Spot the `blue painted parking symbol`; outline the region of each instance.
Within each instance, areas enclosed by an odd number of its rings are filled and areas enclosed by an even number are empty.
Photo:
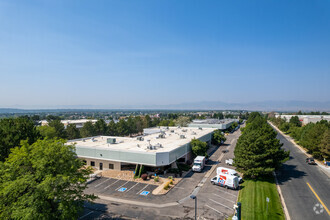
[[[142,191],[140,194],[141,195],[146,196],[151,192],[147,191]]]
[[[128,189],[123,187],[118,190],[119,192],[123,192],[127,190]]]

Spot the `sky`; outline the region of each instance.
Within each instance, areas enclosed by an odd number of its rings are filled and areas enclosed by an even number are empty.
[[[0,0],[0,107],[27,107],[88,105],[109,106],[127,105],[170,104],[216,101],[235,103],[257,102],[274,100],[279,101],[287,101],[292,100],[330,102],[330,1],[326,0],[271,0],[265,1],[179,0],[100,0],[94,1],[78,0],[36,1]]]

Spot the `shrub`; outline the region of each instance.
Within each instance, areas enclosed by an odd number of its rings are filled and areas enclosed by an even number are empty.
[[[159,182],[159,177],[157,175],[154,179],[155,182]]]
[[[174,177],[170,176],[167,178],[172,180],[173,178]]]
[[[146,174],[142,174],[141,177],[143,180],[147,180],[148,175]]]
[[[164,190],[168,190],[170,187],[170,181],[166,182],[166,184],[164,186]]]
[[[173,183],[173,179],[172,179],[169,181],[171,185],[175,184]]]

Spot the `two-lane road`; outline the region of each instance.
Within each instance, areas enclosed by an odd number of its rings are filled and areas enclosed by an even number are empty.
[[[330,219],[330,214],[329,210],[330,206],[330,178],[322,172],[321,168],[316,165],[308,165],[305,161],[307,157],[291,142],[285,138],[282,134],[278,133],[278,139],[284,144],[283,147],[286,150],[290,150],[290,158],[283,166],[278,175],[278,179],[283,196],[290,216],[292,220],[310,219],[319,220]],[[321,207],[322,202],[325,207]]]

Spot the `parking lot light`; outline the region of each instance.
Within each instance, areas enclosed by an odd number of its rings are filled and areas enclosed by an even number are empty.
[[[190,198],[194,200],[195,200],[195,220],[197,220],[197,197],[195,195],[191,195]]]

